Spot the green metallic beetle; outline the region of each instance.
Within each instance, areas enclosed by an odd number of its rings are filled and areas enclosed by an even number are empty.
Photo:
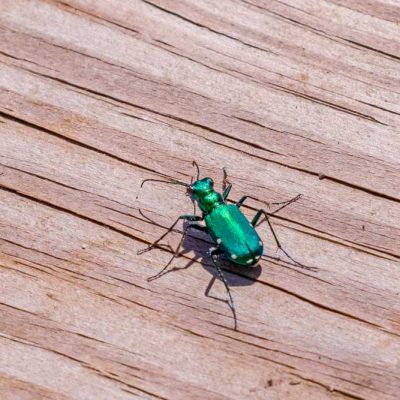
[[[160,182],[185,186],[187,190],[187,195],[191,197],[192,201],[197,203],[202,212],[202,216],[192,215],[181,215],[161,237],[147,247],[137,252],[141,254],[154,248],[170,232],[181,219],[192,222],[199,221],[205,221],[205,226],[196,223],[192,223],[186,226],[181,239],[170,262],[156,275],[147,280],[152,280],[160,277],[171,263],[173,259],[179,255],[179,250],[185,239],[188,229],[194,229],[208,233],[217,245],[209,250],[209,254],[220,278],[224,284],[229,298],[228,303],[231,308],[234,318],[235,330],[237,326],[236,313],[231,292],[220,267],[217,262],[217,257],[223,254],[232,263],[243,266],[251,266],[257,263],[263,255],[263,243],[255,229],[262,215],[267,222],[279,249],[298,267],[310,270],[315,270],[315,268],[304,266],[296,261],[283,249],[271,224],[269,216],[275,214],[288,205],[298,200],[301,194],[288,201],[270,204],[281,206],[273,212],[269,213],[263,209],[258,210],[250,223],[240,209],[246,199],[249,198],[261,201],[253,196],[243,196],[236,204],[227,204],[226,201],[233,185],[227,181],[227,170],[223,167],[223,194],[216,192],[213,187],[214,183],[212,179],[208,177],[200,179],[200,169],[194,160],[193,164],[197,169],[197,180],[190,185],[177,180],[166,181],[157,179],[145,179],[142,184],[149,181]]]

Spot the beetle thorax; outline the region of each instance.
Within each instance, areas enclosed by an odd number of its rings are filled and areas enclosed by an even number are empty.
[[[193,199],[197,202],[201,210],[206,214],[210,213],[215,207],[219,205],[224,203],[222,196],[217,192],[213,190],[213,182],[211,178],[203,178],[205,179],[198,180],[191,185],[190,186],[190,194]]]
[[[197,202],[201,210],[206,214],[210,213],[215,207],[223,203],[223,200],[221,195],[217,192],[213,190],[209,192],[202,195],[202,196],[197,199]]]

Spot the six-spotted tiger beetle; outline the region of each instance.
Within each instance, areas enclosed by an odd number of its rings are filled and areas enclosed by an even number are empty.
[[[187,194],[193,201],[197,203],[202,212],[202,216],[192,215],[181,215],[161,237],[147,247],[137,252],[141,254],[154,248],[167,234],[171,232],[180,219],[192,222],[186,226],[178,246],[171,260],[163,270],[149,280],[160,277],[173,259],[179,255],[179,251],[189,229],[194,229],[208,233],[217,246],[209,249],[209,254],[219,276],[225,286],[229,298],[228,303],[231,308],[234,317],[235,331],[237,326],[236,311],[231,293],[221,268],[218,264],[218,256],[223,255],[232,263],[243,266],[251,266],[257,263],[263,254],[263,243],[255,228],[262,215],[268,224],[278,248],[298,267],[310,270],[316,270],[315,268],[304,266],[293,259],[282,247],[274,230],[269,217],[281,210],[288,205],[298,200],[301,194],[288,201],[270,204],[281,206],[271,214],[263,209],[258,210],[250,223],[240,209],[247,198],[261,201],[253,196],[243,196],[236,204],[227,204],[227,199],[233,185],[227,181],[227,170],[223,167],[223,194],[216,192],[213,188],[214,184],[212,179],[208,177],[201,179],[198,164],[193,160],[193,164],[197,169],[197,177],[195,182],[189,184],[176,180],[167,181],[156,179],[145,179],[140,186],[149,181],[160,182],[185,186],[187,190]],[[206,226],[196,223],[199,221],[204,221]]]

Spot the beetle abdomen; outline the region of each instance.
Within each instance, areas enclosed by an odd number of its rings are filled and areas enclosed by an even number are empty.
[[[263,253],[263,245],[261,240],[256,231],[237,206],[224,204],[215,208],[210,214],[206,215],[205,220],[209,233],[215,241],[221,248],[229,259],[236,264],[245,265],[253,265],[259,260]]]

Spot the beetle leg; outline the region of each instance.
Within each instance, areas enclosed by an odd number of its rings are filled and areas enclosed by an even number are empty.
[[[138,250],[137,254],[139,255],[151,250],[165,237],[172,231],[175,226],[181,219],[191,221],[199,221],[203,219],[203,217],[192,215],[180,215],[176,220],[160,238],[155,241],[145,248]]]
[[[229,184],[224,191],[222,195],[224,201],[226,200],[229,195],[230,191],[231,191],[232,185],[230,182]]]
[[[231,191],[232,185],[228,180],[227,174],[226,167],[223,167],[223,186],[222,188],[223,192],[222,196],[224,200],[225,201],[229,195],[230,191]]]
[[[309,267],[302,264],[298,262],[289,255],[286,250],[282,247],[270,221],[268,213],[264,210],[260,209],[256,214],[251,222],[251,224],[255,227],[257,224],[261,216],[264,215],[265,219],[267,222],[272,233],[277,246],[295,265],[301,268],[306,269],[312,271],[317,271],[318,269],[313,267]]]
[[[263,201],[255,197],[251,196],[243,196],[235,205],[239,208],[243,205],[244,201],[248,198],[264,203],[270,208],[270,205],[283,205],[276,210],[270,213],[270,215],[276,214],[277,213],[287,206],[295,202],[300,199],[302,195],[298,193],[298,195],[291,199],[287,201],[281,202],[273,202],[271,203]]]
[[[216,257],[224,252],[219,248],[213,248],[215,249],[211,249],[210,254],[211,258],[216,269],[219,277],[222,281],[224,284],[229,298],[228,303],[232,311],[234,319],[234,328],[236,331],[237,327],[237,322],[236,311],[232,295],[231,294],[230,289],[223,274],[221,267],[217,264]]]
[[[147,281],[151,281],[157,279],[163,275],[169,266],[176,257],[178,257],[180,249],[187,235],[189,228],[192,228],[200,231],[207,232],[208,232],[207,228],[204,226],[199,225],[195,224],[190,224],[185,228],[179,243],[175,250],[173,255],[171,258],[161,271],[160,271],[155,275],[148,278],[147,277]]]
[[[250,196],[246,195],[241,198],[240,199],[236,204],[237,207],[240,208],[242,206],[246,199],[252,199],[258,201],[267,205],[270,210],[270,205],[271,203],[263,201],[253,196]]]
[[[275,202],[270,204],[275,205],[283,205],[276,210],[271,213],[271,214],[275,214],[277,213],[287,206],[295,202],[301,198],[302,196],[302,194],[298,194],[298,195],[291,199],[287,201],[281,202]]]

